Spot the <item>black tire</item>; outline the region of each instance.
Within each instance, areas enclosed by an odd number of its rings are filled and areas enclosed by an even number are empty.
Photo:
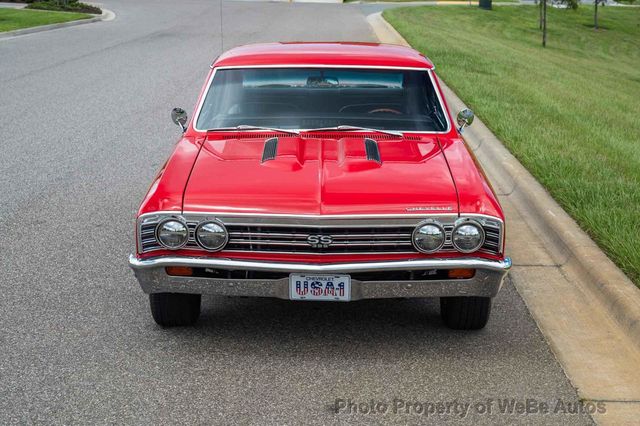
[[[452,329],[459,330],[476,330],[484,328],[487,323],[490,316],[492,302],[492,298],[488,297],[442,297],[440,300],[440,308],[441,316],[446,326]]]
[[[201,294],[165,293],[149,294],[150,306],[152,315],[156,323],[163,327],[186,326],[194,324],[197,320],[200,314]]]

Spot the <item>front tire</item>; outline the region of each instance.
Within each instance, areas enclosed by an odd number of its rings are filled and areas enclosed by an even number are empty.
[[[446,326],[452,329],[459,330],[476,330],[484,328],[488,321],[491,312],[492,298],[488,297],[442,297],[440,300],[440,308],[441,316]]]
[[[150,305],[151,311],[153,318],[157,324],[163,327],[186,326],[194,324],[197,320],[200,314],[201,298],[201,294],[167,293],[155,293],[149,295]]]

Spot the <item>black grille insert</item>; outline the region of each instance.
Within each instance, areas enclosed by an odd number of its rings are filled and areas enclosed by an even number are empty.
[[[384,271],[353,273],[349,274],[352,279],[360,281],[417,281],[440,280],[449,279],[447,269],[432,269],[430,270],[402,271]],[[286,272],[272,272],[249,270],[228,270],[213,268],[193,268],[193,277],[203,278],[226,279],[241,279],[270,280],[285,279],[289,277],[290,273]]]
[[[332,228],[265,225],[238,225],[228,224],[229,240],[225,250],[240,251],[322,253],[356,253],[379,252],[414,252],[410,238],[415,227],[411,226],[377,227],[338,227]]]

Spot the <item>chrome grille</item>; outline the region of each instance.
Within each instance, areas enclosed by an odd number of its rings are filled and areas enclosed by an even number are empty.
[[[158,221],[152,221],[144,223],[140,226],[140,241],[143,252],[148,252],[150,251],[162,249],[162,247],[156,238],[155,232]]]
[[[229,242],[222,251],[227,252],[257,252],[280,253],[329,254],[400,253],[417,253],[411,242],[412,234],[416,226],[426,218],[371,219],[367,218],[342,220],[308,219],[285,220],[277,217],[226,217],[207,215],[189,215],[185,217],[189,231],[189,240],[185,248],[195,250],[203,250],[197,243],[195,237],[195,229],[200,222],[215,218],[223,223],[229,233]],[[167,215],[158,215],[145,216],[140,222],[139,243],[143,253],[162,249],[155,236],[155,229],[158,222]],[[500,221],[486,218],[474,218],[482,225],[485,232],[485,242],[480,251],[490,253],[499,253],[502,245],[502,225]],[[442,223],[445,231],[445,243],[440,252],[456,252],[451,241],[451,235],[457,215],[449,215],[441,217],[431,217]],[[327,247],[315,247],[306,242],[309,235],[329,236],[333,240]]]
[[[339,227],[323,228],[288,226],[238,225],[228,225],[229,239],[226,250],[237,251],[282,252],[321,253],[413,252],[411,237],[414,226],[363,228]],[[307,238],[311,235],[331,237],[332,242],[326,247],[314,247],[308,243]]]
[[[501,252],[500,251],[502,245],[501,226],[499,222],[495,221],[485,220],[484,223],[481,223],[485,232],[485,241],[481,249],[493,253]]]

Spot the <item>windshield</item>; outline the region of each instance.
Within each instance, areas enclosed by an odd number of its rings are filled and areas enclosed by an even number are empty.
[[[356,126],[377,129],[411,131],[445,131],[447,126],[442,107],[427,71],[409,70],[352,69],[336,68],[249,68],[245,69],[225,69],[217,70],[198,116],[196,128],[200,130],[240,126],[257,126],[287,129],[310,129],[340,126]]]

